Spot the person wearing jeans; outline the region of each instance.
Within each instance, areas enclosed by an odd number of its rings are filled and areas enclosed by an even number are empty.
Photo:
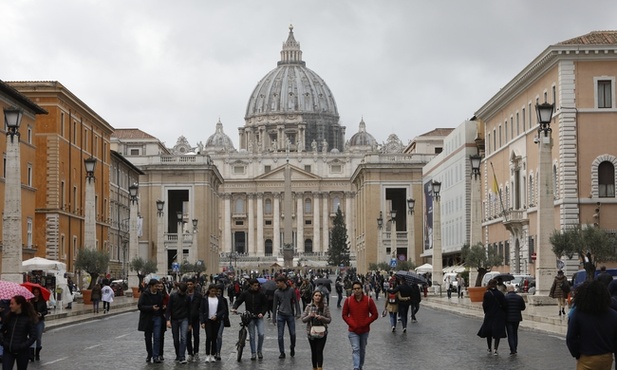
[[[352,357],[354,370],[360,370],[363,368],[366,352],[366,347],[370,330],[370,324],[378,318],[378,314],[376,306],[373,300],[369,297],[364,295],[362,289],[362,285],[359,281],[355,281],[352,286],[352,296],[347,298],[344,303],[342,311],[342,317],[348,326],[348,336],[352,349]]]
[[[251,360],[255,360],[257,355],[260,360],[263,359],[262,350],[264,339],[264,329],[265,327],[263,319],[268,309],[268,300],[264,293],[261,291],[259,282],[255,279],[251,279],[248,281],[249,285],[249,289],[243,292],[234,303],[232,308],[232,312],[236,313],[238,307],[243,303],[245,304],[246,311],[250,312],[254,318],[249,322],[248,331],[250,340],[251,356]],[[256,331],[257,333],[257,348],[255,344]]]
[[[284,359],[286,356],[284,342],[284,334],[285,324],[288,328],[290,337],[290,356],[294,358],[295,352],[296,337],[295,324],[295,319],[300,317],[301,308],[296,297],[295,289],[288,286],[285,276],[280,276],[276,278],[277,289],[274,294],[273,307],[272,322],[277,325],[278,333],[278,342],[280,354],[278,359]]]
[[[178,288],[176,292],[170,295],[170,297],[166,312],[167,328],[171,328],[176,356],[176,361],[177,361],[183,364],[187,363],[186,356],[186,348],[188,328],[188,320],[190,307],[190,303],[186,294],[187,288],[187,284],[183,282],[178,284]]]
[[[140,313],[138,326],[138,330],[144,332],[144,336],[147,355],[146,362],[154,361],[156,363],[160,363],[160,340],[161,336],[163,296],[157,289],[158,280],[152,278],[148,284],[148,288],[140,296],[138,303],[138,309]]]
[[[190,361],[199,359],[198,355],[200,340],[200,333],[199,310],[202,298],[203,298],[200,292],[195,289],[195,279],[191,279],[186,282],[187,286],[187,297],[189,301],[189,324],[188,322],[189,330],[187,336],[187,342],[188,360]]]

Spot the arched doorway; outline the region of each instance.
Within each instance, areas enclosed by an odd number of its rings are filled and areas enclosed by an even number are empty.
[[[266,239],[265,242],[265,255],[267,256],[271,256],[273,253],[273,243],[271,239]]]

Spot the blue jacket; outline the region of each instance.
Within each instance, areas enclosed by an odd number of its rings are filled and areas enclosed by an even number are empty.
[[[522,316],[521,311],[525,310],[526,305],[523,298],[519,295],[514,292],[509,292],[505,295],[506,307],[506,322],[518,322],[522,321]]]

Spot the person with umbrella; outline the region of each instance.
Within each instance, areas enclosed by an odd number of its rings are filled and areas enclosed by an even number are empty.
[[[9,306],[10,311],[4,320],[0,329],[4,353],[2,359],[3,369],[12,369],[16,361],[18,370],[27,369],[29,357],[30,346],[36,341],[38,316],[30,302],[28,302],[24,296],[17,295],[11,298]]]
[[[35,296],[30,301],[38,317],[38,321],[36,325],[36,341],[32,345],[29,350],[29,357],[30,361],[40,360],[40,353],[42,349],[42,337],[45,326],[45,317],[48,313],[47,303],[42,294],[42,289],[47,290],[39,285],[38,287],[32,287],[32,292]],[[47,296],[49,299],[49,294]]]

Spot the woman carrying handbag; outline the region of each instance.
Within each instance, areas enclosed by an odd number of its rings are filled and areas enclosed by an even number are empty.
[[[323,362],[323,353],[327,337],[327,326],[331,321],[331,316],[328,306],[323,303],[323,294],[319,291],[314,291],[312,297],[312,302],[306,307],[304,312],[301,317],[302,322],[307,324],[307,332],[309,343],[311,350],[311,355],[313,370],[322,370]]]

